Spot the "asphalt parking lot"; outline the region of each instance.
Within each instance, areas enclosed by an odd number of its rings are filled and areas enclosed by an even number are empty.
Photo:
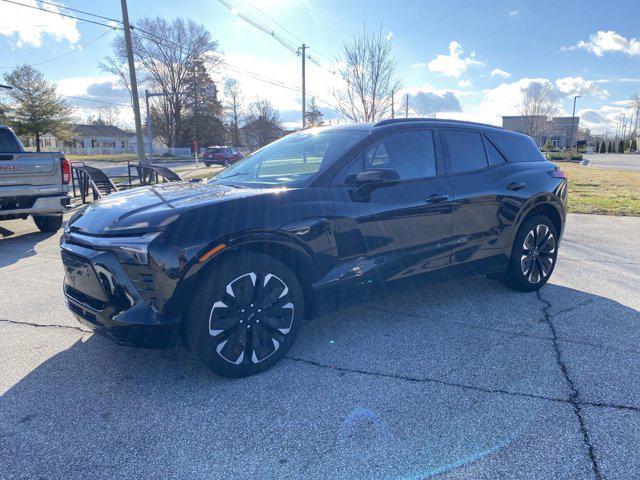
[[[595,154],[585,154],[582,164],[593,168],[635,171],[640,171],[640,155],[618,154]]]
[[[638,479],[640,468],[640,218],[570,215],[554,278],[539,293],[521,294],[482,278],[428,286],[415,284],[307,322],[288,357],[266,373],[239,380],[217,378],[192,361],[182,348],[158,352],[119,347],[98,336],[84,332],[65,309],[61,289],[62,269],[58,252],[58,235],[37,234],[31,221],[0,223],[0,476],[4,478],[306,478],[347,479],[500,478]]]

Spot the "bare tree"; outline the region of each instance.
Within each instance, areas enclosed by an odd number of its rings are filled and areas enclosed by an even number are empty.
[[[120,126],[120,121],[119,117],[120,113],[120,109],[116,106],[108,104],[106,104],[99,109],[98,118],[101,124],[111,126]]]
[[[251,148],[260,148],[272,142],[277,139],[281,130],[279,114],[268,99],[259,98],[250,105],[250,114],[247,120],[247,124],[243,127],[245,134],[247,146]]]
[[[539,146],[542,142],[543,138],[553,133],[558,127],[553,118],[557,114],[559,109],[557,96],[548,83],[534,82],[522,89],[522,97],[519,109],[522,117],[522,131],[534,139]]]
[[[226,80],[224,87],[224,95],[226,99],[225,108],[231,131],[231,138],[233,146],[240,146],[239,124],[241,119],[244,115],[243,98],[241,90],[237,80],[231,78]]]
[[[392,44],[383,33],[382,28],[372,34],[364,28],[362,32],[353,36],[352,41],[344,43],[342,55],[338,60],[344,62],[344,67],[339,69],[339,75],[345,85],[341,88],[334,90],[333,94],[340,112],[344,117],[354,122],[362,122],[375,121],[385,117],[390,109],[392,95],[398,90],[400,82],[396,72],[396,62],[391,49]]]
[[[154,130],[167,146],[174,146],[180,138],[185,138],[183,112],[185,96],[189,94],[186,87],[194,63],[200,61],[215,65],[219,59],[216,52],[218,45],[204,27],[190,20],[177,18],[170,21],[158,17],[154,19],[146,18],[139,20],[132,39],[134,57],[141,76],[141,84],[165,94],[157,99],[152,110],[152,116],[154,123]],[[112,44],[115,58],[106,58],[100,68],[119,76],[126,87],[126,70],[121,66],[126,64],[126,51],[123,35],[118,35]]]
[[[638,128],[640,112],[640,95],[636,94],[631,96],[631,106],[633,110],[634,108],[635,114],[635,119],[632,128],[630,125],[630,136],[638,136]]]

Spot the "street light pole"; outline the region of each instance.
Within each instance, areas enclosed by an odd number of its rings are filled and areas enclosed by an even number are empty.
[[[308,47],[303,43],[300,49],[302,57],[302,129],[306,129],[306,71],[305,73],[306,65],[306,50]]]
[[[576,100],[581,96],[574,96],[573,103],[573,110],[571,122],[570,138],[569,143],[569,149],[573,148],[572,147],[573,141],[573,131],[575,118]]]

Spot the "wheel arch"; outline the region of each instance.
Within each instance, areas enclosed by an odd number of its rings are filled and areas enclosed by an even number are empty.
[[[515,221],[513,230],[512,228],[510,245],[513,247],[513,242],[522,224],[528,219],[536,215],[543,215],[549,218],[553,224],[560,240],[564,229],[565,217],[565,210],[564,205],[558,197],[552,194],[543,194],[532,198],[522,210],[521,210],[516,222]]]
[[[266,238],[249,238],[236,242],[212,256],[202,263],[196,263],[187,271],[178,285],[174,295],[179,301],[173,302],[173,314],[183,319],[199,282],[204,276],[212,274],[217,266],[228,259],[249,252],[256,252],[276,258],[290,268],[297,277],[302,287],[305,307],[305,315],[312,310],[313,300],[312,280],[315,269],[315,264],[313,259],[303,246],[297,244],[285,238],[271,236]]]

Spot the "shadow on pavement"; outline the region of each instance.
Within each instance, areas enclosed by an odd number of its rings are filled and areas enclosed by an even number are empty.
[[[45,241],[52,236],[60,234],[60,232],[48,232],[44,233],[37,231],[22,233],[17,234],[11,230],[0,227],[0,268],[11,265],[22,259],[36,255],[35,247],[40,243]]]
[[[542,289],[540,297],[508,291],[494,282],[473,280],[398,291],[313,320],[303,328],[289,357],[261,375],[237,380],[218,378],[194,362],[182,348],[162,352],[119,347],[99,336],[52,328],[28,330],[44,340],[59,335],[78,335],[78,342],[45,360],[0,397],[0,463],[8,477],[121,478],[247,478],[423,478],[437,473],[468,472],[468,478],[523,474],[522,468],[540,478],[580,478],[590,475],[590,465],[567,385],[554,350],[572,345],[629,345],[640,329],[640,313],[609,299],[551,284]],[[568,352],[563,358],[570,375],[582,376]],[[614,323],[603,338],[600,322],[603,317]]]

